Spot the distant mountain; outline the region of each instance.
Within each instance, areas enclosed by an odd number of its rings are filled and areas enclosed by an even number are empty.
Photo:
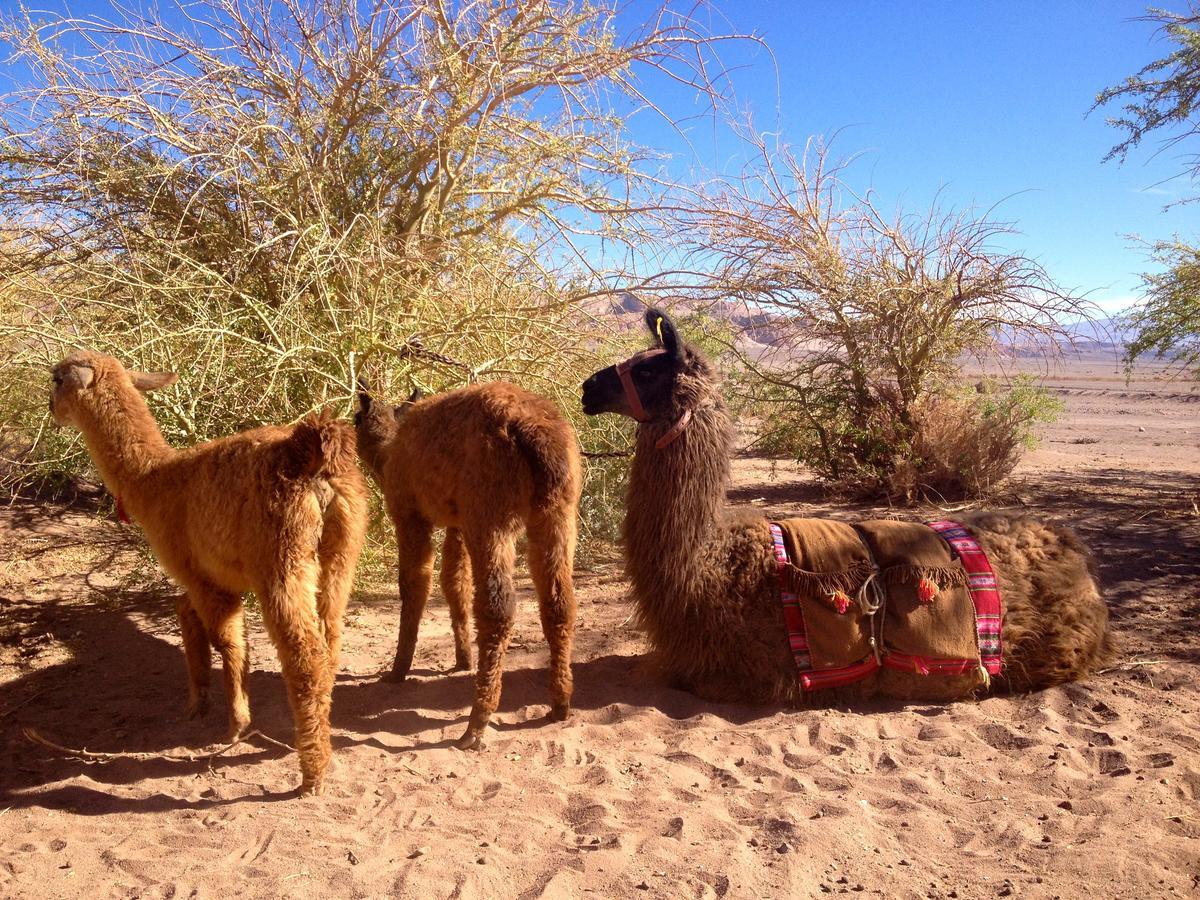
[[[780,336],[788,330],[779,328],[785,317],[774,313],[750,309],[743,303],[721,301],[698,304],[683,300],[673,300],[664,304],[676,316],[685,316],[690,312],[698,312],[729,323],[735,329],[739,346],[755,358],[780,344]],[[1130,329],[1124,328],[1120,316],[1102,318],[1063,326],[1070,339],[1056,341],[1061,351],[1087,353],[1122,354],[1133,333]],[[608,318],[617,331],[641,330],[642,318],[647,305],[633,293],[623,292],[592,303],[589,311],[598,317]],[[1007,340],[1001,335],[1000,344],[1010,348],[1018,356],[1041,357],[1050,349],[1045,346],[1029,345],[1023,340]]]
[[[1133,331],[1124,327],[1121,319],[1117,317],[1109,317],[1100,319],[1075,323],[1066,326],[1067,331],[1080,349],[1094,349],[1123,348],[1133,337]]]

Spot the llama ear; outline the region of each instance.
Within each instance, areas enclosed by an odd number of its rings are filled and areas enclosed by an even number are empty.
[[[664,312],[652,308],[645,313],[645,321],[648,328],[659,344],[664,349],[673,357],[679,358],[682,354],[682,346],[673,322]]]
[[[95,373],[92,367],[80,364],[71,364],[61,374],[63,384],[77,390],[87,389],[93,382]]]
[[[366,379],[360,376],[356,380],[360,410],[364,414],[369,412],[372,404],[372,399],[370,395],[370,387]]]
[[[179,379],[175,372],[158,372],[148,373],[130,370],[129,374],[134,387],[143,392],[155,391],[175,383]]]

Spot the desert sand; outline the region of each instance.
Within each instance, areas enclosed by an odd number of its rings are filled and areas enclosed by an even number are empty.
[[[185,672],[169,586],[123,527],[83,509],[20,500],[0,513],[0,894],[7,897],[410,897],[414,898],[715,897],[817,897],[831,894],[918,897],[1200,897],[1200,392],[1147,371],[1128,384],[1108,360],[1062,366],[1047,379],[1068,406],[992,505],[1027,508],[1075,526],[1095,551],[1122,650],[1116,665],[1082,683],[1031,694],[955,704],[800,710],[709,704],[658,683],[647,673],[619,558],[580,568],[575,711],[566,724],[546,722],[545,650],[527,577],[522,577],[517,634],[509,653],[503,698],[483,752],[465,753],[450,746],[465,726],[473,689],[469,674],[444,672],[453,662],[448,616],[436,590],[424,623],[413,679],[400,686],[378,680],[394,650],[399,607],[391,584],[361,583],[351,604],[333,710],[335,762],[324,797],[295,799],[296,758],[257,736],[210,761],[165,759],[211,748],[226,727],[217,666],[212,713],[199,722],[184,718]],[[774,515],[815,514],[850,517],[892,512],[880,507],[834,505],[794,464],[740,457],[730,500]],[[278,741],[290,738],[290,719],[275,653],[253,615],[251,701],[256,729]],[[25,727],[67,747],[148,754],[146,758],[88,763],[28,741]]]

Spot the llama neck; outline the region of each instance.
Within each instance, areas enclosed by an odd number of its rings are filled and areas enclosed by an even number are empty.
[[[629,573],[646,615],[646,604],[671,598],[672,603],[694,604],[715,587],[704,583],[703,573],[712,570],[702,562],[722,537],[720,521],[730,477],[730,454],[733,443],[733,427],[720,400],[697,408],[680,439],[659,450],[653,444],[669,426],[666,422],[640,426],[637,447],[631,471],[624,536]]]
[[[142,395],[134,389],[123,390],[100,384],[95,390],[94,401],[82,417],[80,427],[92,458],[110,492],[123,499],[138,494],[144,478],[158,465],[175,453],[163,437]]]

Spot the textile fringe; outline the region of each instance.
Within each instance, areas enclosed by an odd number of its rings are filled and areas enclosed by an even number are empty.
[[[813,572],[788,564],[786,571],[790,589],[799,595],[827,597],[840,592],[849,595],[856,595],[875,569],[870,562],[864,560],[840,572]]]
[[[881,577],[889,584],[900,584],[919,585],[922,580],[931,582],[941,589],[966,586],[968,582],[967,573],[963,567],[959,565],[934,567],[909,564],[901,564],[888,567],[881,572]]]

